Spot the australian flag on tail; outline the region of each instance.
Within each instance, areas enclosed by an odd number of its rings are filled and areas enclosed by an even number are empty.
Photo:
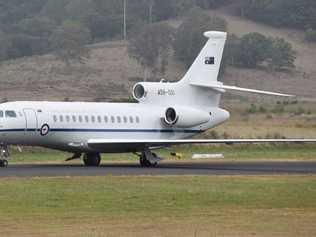
[[[215,63],[215,57],[206,57],[205,60],[205,64],[208,65],[214,65]]]

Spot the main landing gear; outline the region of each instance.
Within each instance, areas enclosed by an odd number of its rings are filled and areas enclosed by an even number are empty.
[[[101,161],[101,157],[99,153],[86,153],[85,155],[84,153],[83,159],[84,165],[90,167],[96,167],[100,166]]]
[[[145,149],[140,155],[139,153],[139,161],[141,166],[144,167],[156,167],[161,159],[162,158],[158,157],[156,153],[152,153],[149,149]]]
[[[10,156],[9,147],[7,145],[1,144],[0,145],[0,167],[7,167],[8,165],[8,160]]]

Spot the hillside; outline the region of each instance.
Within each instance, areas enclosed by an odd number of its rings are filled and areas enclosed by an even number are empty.
[[[96,100],[108,101],[112,99],[127,98],[134,83],[141,80],[143,73],[142,68],[133,60],[129,59],[127,54],[126,43],[118,41],[116,42],[107,42],[90,46],[90,57],[85,64],[78,64],[67,67],[52,55],[29,57],[3,62],[0,66],[0,100],[6,100]],[[316,96],[316,50],[315,44],[308,44],[303,41],[303,32],[286,29],[279,29],[256,23],[230,14],[230,7],[225,7],[209,13],[223,17],[227,20],[229,32],[239,35],[254,31],[270,36],[277,36],[282,37],[291,42],[297,52],[296,70],[292,72],[271,72],[263,69],[250,70],[246,69],[228,68],[223,81],[228,84],[260,89],[292,93],[315,100]],[[184,67],[172,60],[165,79],[172,80],[178,80],[185,71]],[[173,25],[178,25],[178,21],[173,21]]]

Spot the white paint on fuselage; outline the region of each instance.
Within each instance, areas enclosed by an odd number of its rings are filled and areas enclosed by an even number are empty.
[[[0,111],[14,110],[18,116],[15,118],[0,118],[0,143],[19,145],[41,146],[56,149],[73,152],[87,152],[92,151],[87,145],[88,139],[179,139],[188,138],[217,125],[225,121],[230,117],[227,111],[217,108],[204,108],[207,112],[211,112],[210,120],[208,123],[195,127],[183,129],[166,127],[161,123],[161,119],[164,115],[167,106],[133,103],[99,103],[77,102],[9,102],[0,105]],[[47,135],[43,136],[40,132],[41,128],[45,124],[49,125],[50,130]],[[113,151],[109,147],[109,152],[119,152],[130,151],[124,148]],[[89,121],[84,118],[88,115]],[[81,115],[82,121],[78,121]],[[56,115],[57,121],[53,119]],[[111,117],[115,118],[114,123]],[[94,122],[91,120],[94,116]]]

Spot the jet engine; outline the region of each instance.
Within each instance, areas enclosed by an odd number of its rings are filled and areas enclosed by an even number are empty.
[[[209,122],[209,121],[211,117],[209,113],[207,112],[196,109],[184,107],[170,107],[166,109],[163,119],[164,124],[168,126],[172,126],[182,128],[187,128],[196,126]]]

